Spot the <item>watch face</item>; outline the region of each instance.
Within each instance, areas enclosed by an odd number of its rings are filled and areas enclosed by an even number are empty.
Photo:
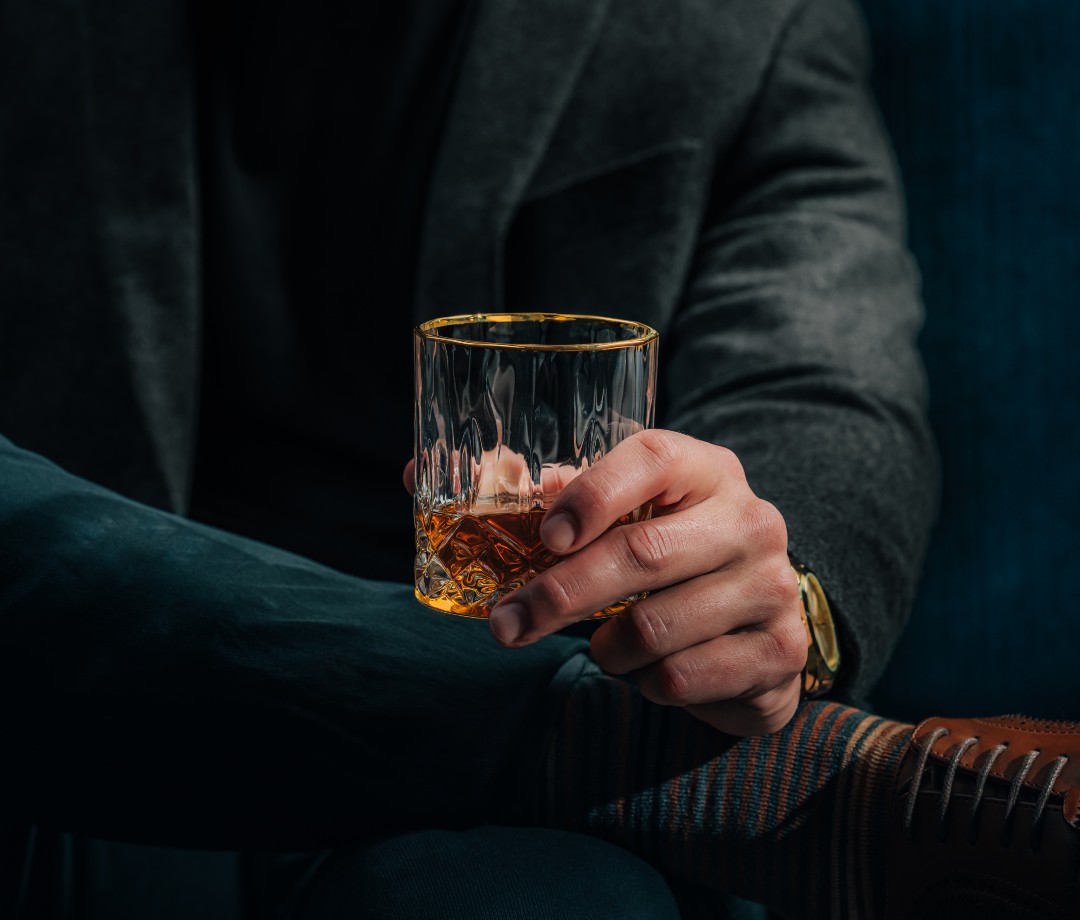
[[[803,694],[805,698],[820,697],[832,688],[840,662],[840,650],[834,623],[826,597],[818,579],[801,565],[797,565],[800,593],[804,608],[808,642],[807,662],[803,674]]]
[[[824,592],[817,578],[812,573],[806,572],[805,579],[808,589],[806,594],[808,615],[818,652],[829,671],[835,673],[840,665],[840,653],[837,635]]]

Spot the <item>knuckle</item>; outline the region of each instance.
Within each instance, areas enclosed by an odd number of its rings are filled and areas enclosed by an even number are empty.
[[[766,549],[786,552],[787,544],[786,522],[780,511],[771,503],[755,497],[748,505],[742,514],[742,528],[748,543]]]
[[[674,551],[672,540],[666,529],[658,523],[650,521],[619,529],[630,565],[639,571],[652,574],[662,571],[667,565]]]
[[[573,490],[568,497],[567,504],[571,506],[581,520],[603,515],[605,509],[611,504],[618,484],[610,481],[599,468],[583,473],[573,484]]]
[[[658,702],[674,706],[686,706],[692,702],[692,675],[685,666],[678,661],[669,657],[657,663],[656,668],[656,687],[659,697]]]
[[[573,588],[553,568],[543,576],[534,580],[530,588],[530,606],[541,609],[547,613],[561,619],[568,618],[573,613],[575,606]]]
[[[629,640],[636,648],[652,658],[660,657],[669,651],[670,629],[664,617],[650,605],[639,603],[625,612],[623,621],[629,633]]]
[[[787,612],[797,608],[799,601],[799,590],[798,581],[786,556],[777,558],[763,569],[757,589],[760,600],[771,609]]]
[[[721,445],[713,444],[708,444],[708,460],[715,478],[715,488],[726,494],[746,493],[753,494],[748,485],[743,465],[737,454],[730,449]],[[733,488],[736,492],[732,493]]]
[[[770,645],[770,659],[774,668],[786,677],[793,676],[801,672],[806,664],[807,656],[807,644],[806,629],[800,618],[786,617],[781,624],[777,624],[766,632]]]
[[[744,477],[744,472],[742,464],[737,454],[728,448],[721,445],[711,445],[718,466],[723,472],[729,476],[733,476]]]
[[[638,435],[640,447],[648,454],[656,465],[661,468],[669,468],[681,461],[684,451],[683,435],[661,429],[647,429]]]

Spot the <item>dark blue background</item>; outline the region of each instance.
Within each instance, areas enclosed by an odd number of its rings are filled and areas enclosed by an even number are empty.
[[[1070,0],[864,0],[875,47],[875,84],[908,187],[911,245],[922,268],[928,315],[922,343],[931,381],[932,418],[941,448],[944,471],[942,504],[914,617],[875,703],[889,715],[974,714],[1021,711],[1080,719],[1080,484],[1080,160],[1080,2]]]

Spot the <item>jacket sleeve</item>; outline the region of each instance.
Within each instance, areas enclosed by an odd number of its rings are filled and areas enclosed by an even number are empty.
[[[785,29],[757,101],[733,155],[719,163],[684,302],[670,337],[663,392],[670,397],[664,412],[668,426],[726,445],[741,458],[754,491],[779,507],[788,524],[790,551],[820,576],[838,620],[844,658],[838,695],[863,699],[881,673],[909,612],[935,506],[938,464],[926,416],[926,385],[915,343],[922,319],[917,271],[905,246],[905,219],[897,171],[868,84],[868,47],[861,16],[849,0],[810,0],[800,6]]]
[[[371,833],[435,820],[449,825],[473,823],[498,805],[497,781],[522,775],[507,764],[534,762],[548,685],[580,645],[564,638],[521,653],[498,648],[481,622],[477,627],[422,609],[407,586],[352,578],[297,556],[141,505],[73,475],[0,437],[0,723],[4,728],[5,772],[0,807],[7,821],[101,837],[174,846],[297,849],[328,847]]]

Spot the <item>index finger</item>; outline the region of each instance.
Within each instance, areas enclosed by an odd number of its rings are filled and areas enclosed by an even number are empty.
[[[598,463],[569,483],[552,503],[540,527],[540,535],[549,549],[557,553],[572,553],[594,540],[622,518],[648,502],[660,507],[685,507],[695,504],[714,492],[722,479],[736,469],[742,477],[741,467],[729,450],[672,431],[645,430],[620,443]]]

